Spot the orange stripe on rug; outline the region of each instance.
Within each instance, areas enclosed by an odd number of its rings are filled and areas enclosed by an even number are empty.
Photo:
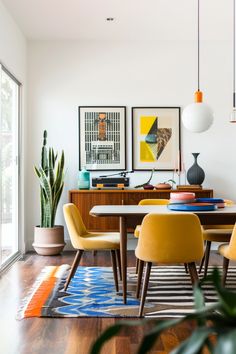
[[[25,310],[24,311],[24,318],[31,317],[40,317],[42,308],[43,306],[46,302],[50,294],[54,287],[57,280],[57,276],[56,278],[55,275],[59,267],[60,266],[55,266],[46,276],[45,278],[40,285],[36,290],[33,295]]]

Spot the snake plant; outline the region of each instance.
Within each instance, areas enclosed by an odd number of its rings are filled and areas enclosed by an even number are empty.
[[[40,184],[40,192],[41,214],[41,220],[40,227],[50,228],[55,226],[55,218],[58,205],[63,190],[64,184],[64,152],[63,150],[59,159],[58,158],[58,153],[55,154],[53,148],[49,148],[47,151],[47,131],[45,130],[43,134],[43,144],[41,154],[41,165],[38,167],[34,167],[35,172],[39,180]]]

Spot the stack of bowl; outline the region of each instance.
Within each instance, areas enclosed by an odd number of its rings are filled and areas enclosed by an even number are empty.
[[[179,192],[175,193],[171,193],[170,196],[170,202],[167,207],[171,210],[180,211],[212,211],[217,209],[217,207],[223,207],[225,202],[221,199],[207,198],[201,198],[195,199],[195,193],[189,192]]]
[[[195,201],[195,193],[189,192],[180,192],[176,193],[171,193],[170,196],[170,203],[168,204],[183,204],[194,203]]]

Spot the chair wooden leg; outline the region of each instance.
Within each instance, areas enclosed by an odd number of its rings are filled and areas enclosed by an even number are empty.
[[[70,272],[67,278],[66,282],[64,286],[64,291],[66,291],[70,282],[71,279],[74,275],[80,262],[81,258],[83,254],[84,250],[78,250],[76,254],[72,265],[71,268]]]
[[[142,279],[143,272],[144,262],[145,261],[139,260],[138,275],[137,283],[136,294],[136,298],[139,298],[140,294],[140,291]]]
[[[196,267],[195,262],[190,262],[192,263],[188,263],[188,267],[191,279],[191,281],[193,286],[199,282],[199,280],[197,271]]]
[[[209,260],[211,245],[211,241],[207,241],[206,243],[205,256],[204,272],[204,277],[208,276],[207,275]]]
[[[143,316],[142,315],[147,292],[149,280],[152,264],[151,262],[147,262],[146,265],[145,277],[144,280],[142,290],[140,305],[139,310],[139,317]]]
[[[136,275],[138,273],[139,265],[139,261],[140,261],[137,257],[136,259],[135,272]]]
[[[188,267],[186,263],[184,263],[185,271],[187,274],[188,272]]]
[[[222,281],[222,285],[225,286],[227,275],[228,268],[229,264],[229,259],[224,257],[223,260],[223,270]]]
[[[198,273],[200,274],[202,270],[203,265],[205,260],[205,251],[200,264]]]
[[[113,272],[115,285],[116,291],[117,293],[119,290],[118,280],[117,271],[116,256],[115,250],[111,250],[110,253],[111,253],[111,257]]]
[[[116,251],[116,258],[118,266],[119,274],[120,281],[122,281],[122,276],[121,265],[120,250],[116,250],[115,253]]]

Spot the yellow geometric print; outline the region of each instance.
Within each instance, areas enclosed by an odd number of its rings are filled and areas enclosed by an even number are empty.
[[[149,132],[157,117],[155,116],[141,116],[140,119],[140,134],[143,135],[147,135]]]
[[[141,141],[140,144],[140,161],[143,162],[153,162],[157,159],[150,148],[149,143],[148,145],[145,141]]]

